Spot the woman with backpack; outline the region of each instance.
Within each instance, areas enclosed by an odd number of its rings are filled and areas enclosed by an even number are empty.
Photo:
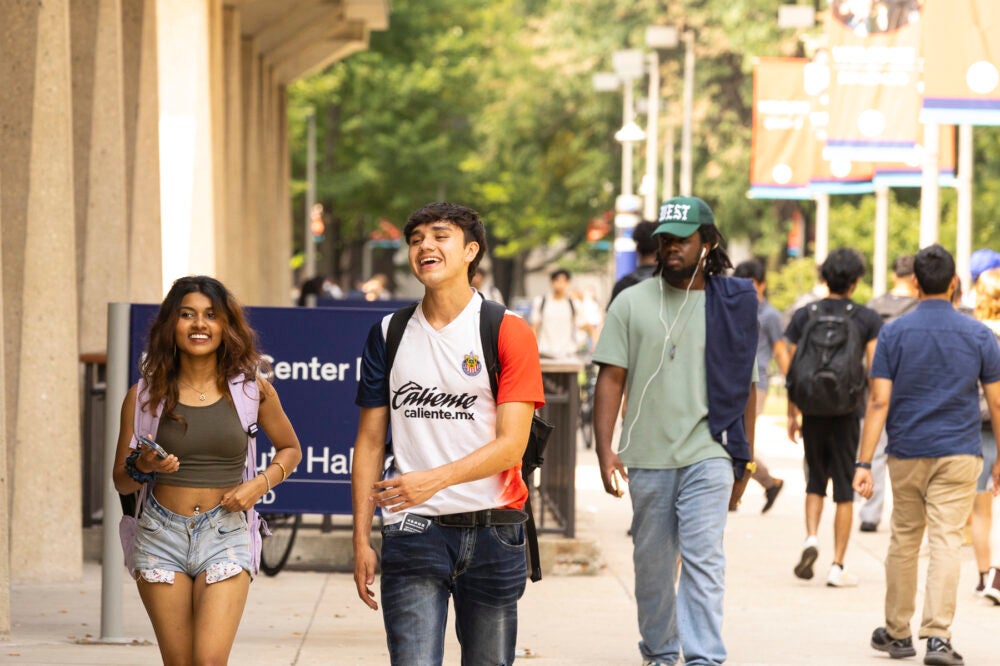
[[[980,406],[984,419],[981,431],[983,460],[983,470],[977,481],[976,493],[971,516],[971,537],[978,573],[977,594],[989,599],[996,605],[1000,605],[1000,570],[991,563],[990,539],[992,528],[992,506],[994,494],[991,484],[991,471],[997,456],[997,448],[989,418],[989,411]],[[990,328],[1000,338],[1000,268],[992,268],[977,276],[974,287],[976,301],[974,316]],[[981,399],[981,405],[985,405],[985,399]]]
[[[179,278],[168,292],[151,327],[138,383],[129,390],[124,401],[113,476],[116,489],[124,496],[138,491],[141,512],[137,521],[127,514],[123,520],[122,542],[126,561],[153,626],[164,664],[226,663],[242,616],[252,575],[256,573],[260,552],[259,520],[253,508],[259,499],[288,477],[302,457],[298,440],[272,385],[257,376],[263,360],[256,346],[256,336],[244,318],[241,306],[223,284],[207,276]],[[255,472],[257,424],[275,446],[275,455],[263,472]]]

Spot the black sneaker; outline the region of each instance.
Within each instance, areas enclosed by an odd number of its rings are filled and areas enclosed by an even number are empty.
[[[766,501],[762,509],[762,513],[765,513],[771,509],[776,499],[783,487],[783,480],[777,478],[774,485],[769,488],[765,489],[765,495]]]
[[[799,563],[794,567],[794,573],[798,578],[806,580],[813,578],[813,566],[818,557],[818,549],[814,546],[809,546],[803,549]]]
[[[871,647],[877,650],[889,653],[890,657],[896,659],[915,656],[916,652],[912,642],[912,638],[908,637],[903,639],[894,639],[888,633],[885,627],[879,627],[873,632],[870,643]]]
[[[927,651],[924,660],[924,664],[928,665],[945,666],[964,666],[964,661],[961,655],[955,651],[948,640],[937,637],[929,637],[927,640]]]
[[[860,526],[860,532],[877,532],[878,523],[873,522],[863,521]]]

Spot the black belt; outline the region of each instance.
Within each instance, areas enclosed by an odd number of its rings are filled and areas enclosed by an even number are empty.
[[[500,525],[511,525],[525,523],[528,515],[523,511],[514,509],[488,509],[484,510],[426,517],[442,526],[451,527],[470,527]]]

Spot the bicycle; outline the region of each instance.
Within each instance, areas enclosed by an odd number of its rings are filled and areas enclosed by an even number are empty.
[[[271,535],[263,537],[260,561],[260,569],[268,576],[276,576],[285,566],[289,558],[299,528],[302,522],[302,515],[289,513],[261,514],[267,522]]]

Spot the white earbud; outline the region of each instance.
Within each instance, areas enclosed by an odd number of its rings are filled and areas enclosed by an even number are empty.
[[[705,258],[708,252],[708,249],[703,247],[699,260]]]

